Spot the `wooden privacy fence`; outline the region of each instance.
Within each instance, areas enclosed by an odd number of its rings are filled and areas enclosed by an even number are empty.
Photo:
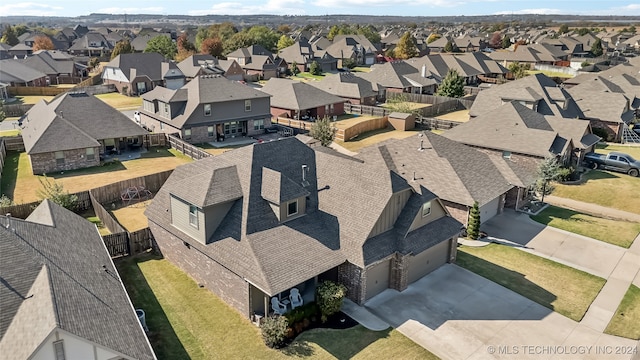
[[[122,232],[103,236],[103,240],[108,251],[112,257],[127,256],[143,252],[149,249],[153,248],[153,235],[148,227],[134,232]]]
[[[416,123],[421,125],[425,128],[431,130],[437,130],[450,129],[463,123],[460,122],[452,121],[448,120],[444,120],[436,118],[417,116],[416,119]]]
[[[19,117],[23,115],[30,109],[35,105],[32,104],[4,104],[4,107],[5,113],[7,117]]]
[[[4,164],[6,156],[6,146],[3,138],[0,138],[0,179],[1,181],[1,176],[3,168],[4,168]]]
[[[142,186],[153,193],[158,191],[174,170],[167,170],[162,172],[152,174],[136,178],[124,180],[96,188],[90,190],[92,195],[95,199],[95,200],[101,204],[108,204],[123,200],[121,198],[122,192],[128,188]]]
[[[89,193],[91,203],[93,207],[94,212],[96,215],[112,234],[122,233],[126,231],[108,211],[97,201],[95,197],[92,193],[93,190],[90,190]]]
[[[5,142],[6,150],[7,151],[16,151],[20,152],[25,150],[25,148],[22,136],[18,135],[19,136],[3,137],[3,138]]]
[[[32,87],[24,86],[11,86],[7,88],[8,92],[13,96],[54,96],[65,92],[69,89],[66,88],[48,87],[40,87],[30,86]]]
[[[166,135],[163,133],[151,133],[143,135],[143,146],[147,148],[154,147],[165,147],[167,142],[166,141]]]
[[[177,137],[173,135],[167,135],[169,142],[170,147],[174,148],[179,151],[185,155],[190,157],[196,160],[213,156],[205,151],[193,145],[188,143]]]
[[[345,102],[344,107],[345,112],[353,114],[367,115],[371,116],[380,117],[388,116],[389,114],[393,112],[392,110],[380,107],[364,105],[356,105]]]
[[[365,132],[371,131],[384,128],[388,126],[388,118],[386,115],[385,117],[375,118],[364,121],[353,125],[347,128],[343,129],[338,129],[335,137],[337,140],[346,141],[350,140]]]
[[[101,72],[97,74],[89,77],[88,79],[84,80],[77,85],[81,87],[84,86],[88,86],[97,85],[101,80],[102,73]]]
[[[12,217],[14,217],[22,219],[26,219],[40,203],[39,201],[29,203],[12,205],[5,207],[0,207],[0,214],[6,214],[10,213]],[[91,202],[88,191],[83,191],[73,194],[78,197],[76,211],[81,212],[91,208]]]
[[[459,110],[468,109],[472,106],[474,99],[456,98],[423,94],[401,93],[387,91],[386,94],[387,99],[394,99],[399,97],[408,101],[418,103],[431,104],[432,106],[423,110],[423,116],[436,116],[448,112]]]

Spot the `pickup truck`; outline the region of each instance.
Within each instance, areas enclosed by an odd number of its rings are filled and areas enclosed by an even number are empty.
[[[588,166],[594,169],[602,169],[626,173],[631,176],[637,177],[640,172],[640,161],[636,160],[632,157],[630,155],[618,152],[611,152],[607,154],[589,153],[585,154],[584,160]]]

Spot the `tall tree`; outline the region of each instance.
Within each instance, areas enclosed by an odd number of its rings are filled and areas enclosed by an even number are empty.
[[[368,26],[360,27],[357,32],[359,35],[363,35],[365,37],[373,44],[380,43],[381,39],[381,37],[377,29],[372,25],[366,25]]]
[[[313,75],[319,75],[323,72],[322,71],[317,61],[313,61],[309,66],[309,73]]]
[[[437,92],[437,95],[442,96],[453,97],[458,98],[464,96],[464,80],[458,73],[456,69],[450,69],[440,85]]]
[[[217,38],[209,38],[204,40],[201,44],[200,52],[203,54],[209,54],[216,57],[220,57],[223,53],[223,44],[220,39],[216,37]]]
[[[441,35],[437,33],[431,33],[427,39],[427,44],[429,44],[441,38]]]
[[[278,32],[282,34],[287,34],[291,32],[291,30],[290,26],[285,24],[282,24],[278,26],[277,31]]]
[[[519,79],[524,77],[525,75],[526,77],[526,70],[528,70],[528,66],[520,63],[518,62],[514,62],[510,64],[509,63],[508,69],[513,75],[515,79]]]
[[[568,25],[564,24],[563,24],[559,27],[558,34],[564,34],[569,32],[569,28]]]
[[[476,240],[479,238],[481,220],[480,216],[479,205],[475,200],[473,205],[469,212],[468,222],[467,227],[467,235],[469,239]]]
[[[274,51],[279,38],[278,34],[271,29],[265,26],[253,26],[246,31],[250,38],[253,39],[253,44],[258,44],[262,46],[266,49],[270,51]]]
[[[177,40],[177,48],[180,53],[180,51],[189,52],[195,52],[196,50],[195,45],[189,41],[187,33],[185,32],[180,35]]]
[[[44,35],[40,35],[35,37],[32,49],[34,50],[32,51],[45,50],[53,50],[55,49],[54,45],[50,37]]]
[[[500,32],[494,32],[489,42],[489,46],[492,48],[497,49],[502,47],[502,36]]]
[[[120,54],[133,53],[134,49],[128,39],[124,39],[116,43],[111,55],[111,59],[113,59],[119,55]]]
[[[315,139],[320,141],[321,145],[326,147],[330,145],[335,137],[337,130],[331,123],[331,121],[328,116],[326,116],[314,122],[310,130],[310,135]]]
[[[543,195],[541,200],[543,203],[545,195],[551,194],[554,189],[551,183],[558,180],[561,176],[560,171],[561,168],[555,156],[551,155],[544,159],[538,166],[537,170],[537,174],[536,189]]]
[[[443,47],[443,52],[453,52],[453,43],[450,39],[445,45],[444,49]]]
[[[511,42],[509,37],[505,35],[502,39],[502,43],[501,46],[503,49],[507,49],[511,46]]]
[[[405,34],[400,38],[394,52],[395,57],[401,59],[407,59],[412,58],[418,56],[418,51],[415,38],[409,32],[405,32]]]
[[[240,32],[235,34],[227,40],[223,42],[224,46],[224,54],[227,54],[241,48],[244,48],[256,44],[255,40],[246,32]]]
[[[160,35],[162,36],[157,36],[152,39],[148,41],[146,49],[143,51],[146,53],[156,52],[162,55],[168,59],[173,59],[177,52],[177,47],[175,43],[167,36]]]
[[[286,35],[282,35],[279,39],[277,45],[277,50],[280,50],[290,46],[294,44],[294,41],[290,36]]]
[[[590,52],[594,55],[592,56],[598,57],[603,55],[603,52],[602,43],[600,38],[597,38],[592,45]]]
[[[14,28],[10,25],[6,25],[3,31],[2,36],[0,39],[0,43],[5,43],[11,46],[15,46],[19,43],[18,36],[15,32]]]

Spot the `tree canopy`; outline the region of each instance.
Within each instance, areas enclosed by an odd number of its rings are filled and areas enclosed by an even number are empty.
[[[310,134],[314,139],[319,140],[322,146],[329,146],[332,142],[335,136],[337,129],[331,123],[331,121],[328,116],[326,116],[314,122],[310,130]]]
[[[520,64],[519,62],[516,62],[509,64],[508,69],[513,75],[515,79],[519,79],[524,77],[526,76],[526,72],[529,68],[529,66],[524,64]]]
[[[286,35],[282,35],[279,39],[277,45],[277,50],[281,50],[294,44],[294,41],[290,36]]]
[[[15,46],[19,43],[18,36],[15,31],[13,27],[10,25],[6,25],[3,31],[2,36],[0,39],[0,43],[5,43],[11,46]]]
[[[464,79],[458,73],[456,69],[450,69],[440,85],[437,92],[437,95],[442,96],[453,97],[458,98],[464,96]]]
[[[168,59],[173,59],[177,52],[177,47],[175,43],[167,36],[157,36],[152,39],[148,41],[146,49],[143,51],[146,53],[156,52],[162,55]]]
[[[220,57],[224,50],[222,41],[218,38],[209,38],[204,40],[201,44],[200,51],[203,54],[209,54],[216,57]]]
[[[592,56],[598,57],[603,55],[603,52],[602,43],[600,38],[597,38],[594,42],[592,46],[590,52],[594,55]]]
[[[134,49],[128,39],[124,39],[116,43],[111,55],[111,59],[113,59],[119,55],[119,54],[132,53],[134,52]]]
[[[409,32],[405,32],[405,34],[400,38],[394,52],[395,57],[401,59],[407,59],[412,58],[418,56],[418,50],[416,44],[416,39]]]
[[[45,50],[53,50],[55,49],[52,39],[45,35],[41,35],[35,37],[32,49],[34,50],[32,51]]]

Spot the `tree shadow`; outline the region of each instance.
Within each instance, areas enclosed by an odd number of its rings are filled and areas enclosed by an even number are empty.
[[[382,331],[375,331],[369,330],[360,325],[351,328],[339,330],[340,329],[314,329],[303,333],[290,345],[286,348],[281,350],[285,355],[303,357],[309,357],[315,355],[311,343],[316,344],[337,359],[348,359],[352,358],[369,346],[380,339],[389,337],[392,327]]]
[[[596,222],[587,219],[579,218],[579,216],[584,215],[589,215],[583,213],[568,209],[550,206],[541,212],[537,215],[530,217],[534,220],[540,223],[545,225],[549,225],[552,221],[556,219],[560,219],[576,223],[589,224],[593,224]]]
[[[126,166],[125,168],[120,161],[111,161],[113,162],[108,162],[101,165],[87,168],[71,170],[60,172],[51,173],[45,174],[49,177],[56,179],[61,179],[71,177],[88,175],[105,173],[118,171],[122,170],[126,170]]]
[[[19,167],[20,165],[20,152],[7,152],[6,155],[4,166],[2,170],[1,185],[1,193],[12,199],[15,199],[14,194],[15,189],[17,181]],[[24,166],[26,164],[21,164]]]
[[[159,255],[151,253],[147,253],[139,255],[115,260],[115,265],[135,308],[142,308],[145,312],[145,319],[149,329],[148,338],[158,359],[190,359],[189,355],[186,351],[180,340],[177,336],[171,324],[140,269],[138,264],[146,261],[163,259]]]

